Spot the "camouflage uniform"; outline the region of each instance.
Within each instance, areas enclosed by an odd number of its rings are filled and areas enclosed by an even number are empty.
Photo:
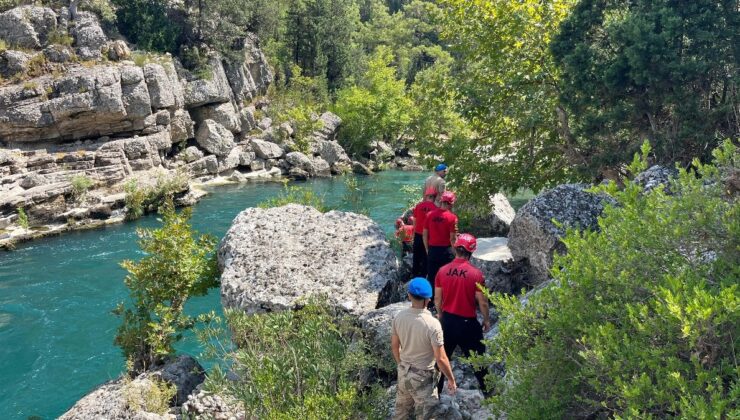
[[[428,419],[438,403],[438,395],[436,385],[439,379],[439,373],[435,369],[429,370],[422,370],[402,364],[398,369],[398,381],[395,408],[394,420],[405,420],[409,418],[409,415],[414,414],[416,419]]]

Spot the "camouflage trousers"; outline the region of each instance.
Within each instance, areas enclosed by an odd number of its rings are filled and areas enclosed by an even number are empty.
[[[435,369],[427,370],[417,369],[407,365],[401,364],[398,368],[398,381],[395,408],[395,413],[392,420],[407,420],[412,413],[417,420],[426,419],[430,418],[439,401],[436,385],[439,379],[439,374]]]

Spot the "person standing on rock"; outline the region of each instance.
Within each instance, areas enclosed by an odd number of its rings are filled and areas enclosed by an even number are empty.
[[[427,256],[426,249],[424,244],[423,235],[425,221],[428,214],[438,207],[434,204],[437,194],[437,190],[433,187],[428,187],[424,193],[424,199],[414,207],[413,211],[414,225],[414,235],[412,251],[412,277],[426,277],[427,273]]]
[[[473,235],[465,233],[459,236],[454,244],[456,257],[452,262],[441,267],[436,277],[435,286],[435,304],[439,311],[437,315],[441,322],[444,336],[445,353],[451,356],[459,345],[466,358],[473,353],[483,354],[486,350],[483,341],[483,333],[491,329],[488,301],[482,290],[486,285],[481,271],[469,263],[470,259],[477,246],[477,240]],[[485,393],[485,368],[475,372],[481,391]],[[476,305],[480,310],[483,320],[483,327],[478,321],[476,315]],[[445,378],[441,378],[437,389],[442,389]]]
[[[448,166],[443,163],[439,163],[435,168],[435,173],[431,175],[425,180],[424,189],[425,193],[430,188],[434,188],[437,193],[435,203],[438,207],[440,204],[441,195],[446,191],[446,183],[445,178],[447,174],[448,170]]]
[[[451,211],[456,199],[455,193],[449,191],[445,191],[440,200],[440,207],[430,212],[425,219],[423,235],[423,240],[427,255],[427,279],[431,282],[433,287],[437,273],[442,266],[452,261],[454,257],[452,253],[452,244],[456,241],[458,232],[458,217]]]
[[[438,403],[438,374],[435,368],[435,362],[448,381],[448,389],[453,395],[456,390],[456,384],[447,355],[444,350],[443,332],[440,323],[426,308],[432,296],[432,287],[425,278],[415,278],[408,285],[408,297],[411,302],[411,307],[403,310],[396,315],[392,322],[391,341],[391,351],[398,366],[397,371],[398,376],[394,420],[405,420],[416,411],[415,419],[428,419]]]
[[[412,252],[413,234],[413,217],[410,217],[412,224],[405,224],[403,218],[398,218],[396,221],[396,229],[395,236],[401,244],[401,255],[402,259],[408,253]]]

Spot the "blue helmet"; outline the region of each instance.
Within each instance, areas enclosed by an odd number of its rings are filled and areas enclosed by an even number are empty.
[[[416,277],[409,282],[408,288],[408,292],[412,295],[427,299],[430,299],[432,296],[432,289],[431,285],[428,280],[422,277]]]
[[[448,169],[448,166],[442,162],[435,167],[435,172],[443,171]]]

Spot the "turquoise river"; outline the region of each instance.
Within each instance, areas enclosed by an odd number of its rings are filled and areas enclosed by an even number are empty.
[[[118,303],[127,300],[127,292],[122,282],[125,272],[119,266],[119,261],[142,257],[137,245],[136,228],[157,226],[157,215],[150,215],[137,221],[90,231],[75,232],[22,244],[11,252],[0,251],[0,418],[9,420],[33,418],[50,419],[62,414],[81,397],[98,385],[119,376],[124,366],[124,361],[118,348],[113,345],[113,339],[119,320],[110,312]],[[401,188],[408,184],[420,184],[426,174],[389,171],[372,176],[357,178],[359,191],[354,200],[347,200],[347,185],[344,178],[316,180],[302,183],[323,197],[328,206],[349,211],[353,205],[368,209],[371,217],[391,234],[396,216],[401,213],[408,199]],[[238,213],[279,194],[283,187],[279,182],[216,187],[210,188],[210,194],[194,207],[192,223],[196,230],[222,237]],[[208,296],[195,299],[187,306],[188,313],[201,313],[220,309],[218,290],[214,289]],[[198,356],[199,345],[191,336],[179,345],[178,351]]]

